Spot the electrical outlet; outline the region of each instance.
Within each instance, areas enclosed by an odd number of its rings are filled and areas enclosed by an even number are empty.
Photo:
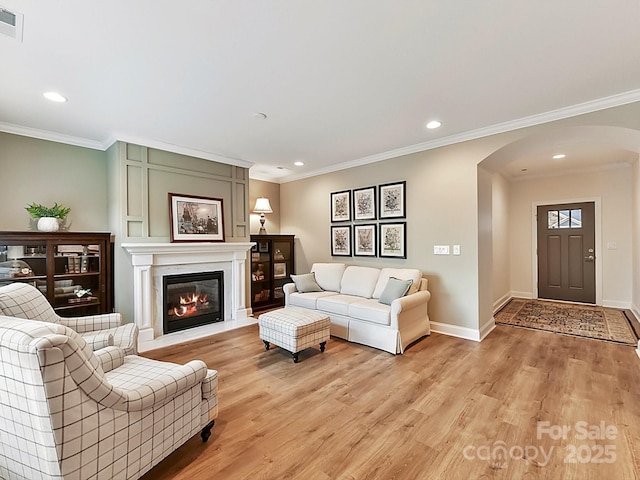
[[[434,245],[434,254],[437,255],[449,255],[449,246],[447,245]]]

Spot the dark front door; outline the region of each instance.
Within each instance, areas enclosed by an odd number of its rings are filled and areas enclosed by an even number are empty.
[[[538,275],[538,298],[591,303],[595,303],[595,213],[594,202],[537,206]]]

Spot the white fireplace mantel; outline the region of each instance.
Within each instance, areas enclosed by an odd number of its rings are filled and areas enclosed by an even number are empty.
[[[190,243],[125,243],[121,246],[129,253],[134,271],[134,320],[139,329],[139,343],[149,342],[163,335],[162,318],[162,276],[180,273],[195,273],[211,270],[220,270],[224,272],[224,301],[225,321],[246,319],[252,310],[246,306],[245,291],[247,253],[254,244],[250,242]]]

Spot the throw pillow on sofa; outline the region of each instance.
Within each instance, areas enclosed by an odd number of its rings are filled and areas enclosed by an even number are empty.
[[[396,299],[404,296],[409,290],[414,281],[410,279],[408,280],[401,280],[394,277],[390,277],[386,286],[381,294],[379,299],[379,303],[390,305],[392,301]]]
[[[308,274],[294,275],[290,275],[291,279],[295,283],[297,291],[301,293],[316,292],[320,292],[324,290],[317,284],[314,273],[310,273]]]

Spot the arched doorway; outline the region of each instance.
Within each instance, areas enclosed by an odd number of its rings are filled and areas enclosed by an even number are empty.
[[[585,126],[560,128],[522,138],[498,150],[479,163],[479,183],[478,219],[491,219],[492,235],[479,244],[481,255],[492,255],[491,274],[486,276],[492,288],[484,288],[485,303],[490,301],[494,311],[514,296],[538,298],[538,248],[535,227],[536,206],[541,204],[568,203],[587,200],[596,202],[596,252],[601,251],[603,255],[595,255],[596,289],[596,304],[609,302],[610,306],[628,308],[632,302],[631,278],[639,273],[633,261],[632,232],[638,229],[638,220],[631,215],[633,198],[638,187],[630,181],[633,164],[637,164],[640,147],[640,131],[618,127]],[[614,269],[620,272],[619,278],[627,279],[625,286],[617,297],[610,294]],[[565,153],[570,161],[552,163],[552,156],[559,152]],[[618,178],[623,185],[610,185],[616,182]],[[502,251],[495,249],[496,245],[502,245]],[[482,189],[491,191],[481,196]],[[617,210],[609,208],[613,202]],[[599,208],[601,200],[605,208]],[[523,204],[529,202],[525,211]]]

